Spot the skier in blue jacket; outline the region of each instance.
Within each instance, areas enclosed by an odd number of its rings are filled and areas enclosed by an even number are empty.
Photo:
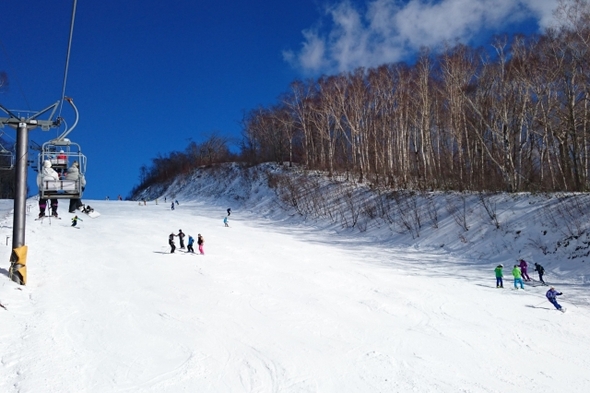
[[[189,234],[187,248],[187,252],[195,253],[193,246],[194,242],[194,238],[190,235]]]
[[[557,310],[563,311],[562,307],[557,301],[556,297],[562,295],[562,293],[561,292],[557,292],[554,287],[550,287],[546,294],[547,299],[554,305]]]

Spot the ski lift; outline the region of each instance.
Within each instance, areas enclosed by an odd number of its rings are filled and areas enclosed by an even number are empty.
[[[60,141],[55,140],[47,142],[42,145],[42,151],[39,153],[37,167],[39,178],[41,176],[39,190],[40,198],[47,199],[62,199],[81,198],[83,193],[81,181],[85,174],[86,170],[86,158],[82,153],[80,145],[72,142],[66,138]],[[42,178],[43,166],[46,161],[50,162],[53,169],[59,174],[59,180]],[[77,161],[79,172],[79,176],[77,180],[66,179],[67,170]]]
[[[87,158],[82,154],[81,146],[64,137],[71,132],[78,122],[78,111],[71,99],[66,98],[75,110],[76,116],[76,120],[73,126],[65,131],[55,139],[44,143],[38,156],[37,166],[39,190],[40,199],[81,199],[83,192],[83,188],[81,179],[85,178]],[[43,178],[43,167],[47,161],[51,163],[51,167],[58,173],[59,179],[53,179]],[[66,179],[67,170],[77,162],[79,173],[78,180]]]
[[[0,170],[13,170],[15,163],[15,158],[14,151],[8,151],[0,142]],[[0,132],[0,137],[4,137],[4,132]],[[4,124],[0,124],[0,128],[3,128]]]
[[[13,152],[6,150],[0,143],[0,170],[12,170],[14,167],[15,162],[15,158]]]

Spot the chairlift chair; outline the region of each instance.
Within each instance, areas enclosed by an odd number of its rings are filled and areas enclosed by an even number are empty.
[[[61,140],[54,140],[44,143],[38,157],[37,169],[38,173],[42,173],[43,165],[46,160],[50,161],[54,170],[60,174],[60,180],[42,180],[42,184],[39,188],[39,194],[41,199],[63,199],[82,198],[83,191],[80,180],[66,180],[65,176],[68,168],[77,160],[81,178],[85,176],[87,159],[82,153],[80,145],[65,138]]]
[[[15,160],[14,153],[5,149],[1,144],[0,146],[0,170],[11,170],[14,168]]]

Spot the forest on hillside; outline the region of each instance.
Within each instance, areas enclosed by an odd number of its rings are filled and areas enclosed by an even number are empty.
[[[141,168],[139,189],[155,184],[169,182],[174,175],[187,173],[201,166],[237,160],[251,164],[269,161],[296,163],[308,169],[325,171],[328,175],[343,174],[355,180],[388,187],[419,190],[526,191],[589,191],[590,182],[590,3],[586,0],[564,0],[555,13],[560,25],[534,36],[496,37],[488,48],[473,48],[463,45],[449,46],[438,54],[424,47],[414,64],[396,63],[320,77],[313,80],[293,80],[289,91],[283,93],[274,105],[252,109],[245,114],[242,124],[243,137],[238,155],[230,152],[227,138],[214,134],[202,144],[191,142],[186,150],[154,158],[151,165]]]

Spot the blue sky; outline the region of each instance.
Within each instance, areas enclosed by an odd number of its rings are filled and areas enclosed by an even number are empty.
[[[179,0],[173,2],[146,0],[140,1],[78,1],[66,90],[66,96],[72,97],[80,112],[80,123],[68,137],[81,145],[88,160],[86,198],[97,199],[127,195],[139,178],[139,169],[158,155],[184,149],[190,140],[201,141],[213,132],[240,139],[242,114],[258,106],[273,104],[293,80],[344,71],[358,67],[412,59],[421,46],[439,48],[445,41],[481,45],[487,43],[492,35],[507,32],[537,33],[552,23],[551,14],[557,0],[452,0],[430,1],[413,0],[331,1],[316,0],[248,1]],[[10,109],[41,110],[61,98],[73,1],[9,0],[3,2],[3,21],[0,30],[0,70],[8,73],[9,89],[0,94],[0,103]],[[37,129],[30,132],[30,138],[40,144],[56,136],[57,130],[46,132]],[[74,115],[65,105],[62,114],[71,124]],[[4,127],[5,138],[15,139],[14,131]],[[31,193],[35,193],[34,182],[30,181]]]

